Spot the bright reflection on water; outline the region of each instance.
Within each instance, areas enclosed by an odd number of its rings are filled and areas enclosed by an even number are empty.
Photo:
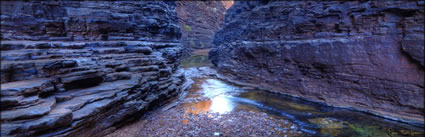
[[[216,112],[221,114],[229,112],[242,110],[258,112],[264,112],[273,117],[283,119],[287,119],[296,124],[306,136],[338,136],[342,137],[349,136],[372,137],[421,136],[423,136],[423,129],[400,123],[395,122],[354,111],[335,108],[313,103],[295,98],[261,91],[257,91],[245,90],[217,79],[195,79],[195,82],[190,90],[190,94],[185,99],[193,101],[184,104],[186,112],[196,114],[210,112]]]
[[[203,80],[196,80],[196,83],[192,86],[194,86],[192,89],[198,90],[196,91],[191,90],[192,94],[192,97],[198,97],[204,101],[194,102],[196,103],[190,103],[186,105],[186,110],[195,114],[203,113],[208,112],[206,111],[213,112],[224,113],[232,111],[236,106],[237,104],[232,100],[232,96],[242,91],[240,88],[233,86],[216,79],[207,79]],[[200,83],[198,82],[203,81]]]
[[[219,95],[212,99],[212,103],[210,107],[210,111],[214,112],[223,113],[232,111],[235,107],[235,104],[230,100],[226,97],[222,95]]]

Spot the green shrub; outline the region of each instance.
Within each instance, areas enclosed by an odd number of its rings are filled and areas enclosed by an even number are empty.
[[[184,27],[186,31],[191,32],[191,27],[189,25],[185,25]]]

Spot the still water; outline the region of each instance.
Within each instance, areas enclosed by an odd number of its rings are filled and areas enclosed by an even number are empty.
[[[198,78],[195,82],[186,98],[195,100],[184,104],[187,112],[195,114],[210,112],[215,112],[221,114],[241,110],[257,112],[263,112],[275,118],[284,119],[288,120],[296,124],[305,136],[317,136],[364,137],[401,137],[410,136],[419,137],[424,136],[424,131],[422,127],[418,127],[385,119],[360,112],[344,109],[331,107],[288,96],[263,91],[251,90],[247,90],[214,78]],[[187,67],[211,66],[206,55],[193,55],[191,57],[182,62],[182,66]]]

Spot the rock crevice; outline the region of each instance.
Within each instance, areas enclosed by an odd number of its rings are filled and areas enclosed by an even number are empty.
[[[182,38],[181,40],[182,44],[186,49],[185,51],[189,52],[193,49],[203,49],[215,47],[212,42],[214,38],[214,34],[220,29],[224,22],[224,17],[226,10],[226,5],[225,1],[176,1],[177,7],[177,14],[179,18],[180,27],[182,30]]]

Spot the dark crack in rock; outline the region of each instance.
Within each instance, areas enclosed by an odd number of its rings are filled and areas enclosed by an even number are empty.
[[[189,54],[191,50],[196,49],[203,49],[210,48],[214,47],[213,41],[215,33],[219,30],[224,23],[224,16],[226,12],[225,1],[176,1],[177,7],[176,9],[179,20],[180,26],[182,33],[182,38],[181,40],[182,44],[185,48],[185,54]]]

